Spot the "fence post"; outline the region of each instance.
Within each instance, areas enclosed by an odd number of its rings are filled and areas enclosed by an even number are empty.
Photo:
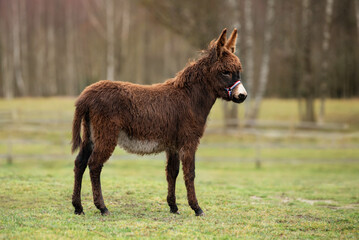
[[[255,132],[256,137],[255,152],[255,166],[257,169],[261,168],[261,139],[260,139],[261,137],[258,132],[256,127]]]
[[[9,136],[7,143],[7,154],[6,158],[7,160],[7,164],[11,165],[13,162],[13,142],[12,131],[10,131]],[[12,110],[10,113],[9,121],[9,125],[12,125],[14,122],[17,114],[16,114],[15,110]]]

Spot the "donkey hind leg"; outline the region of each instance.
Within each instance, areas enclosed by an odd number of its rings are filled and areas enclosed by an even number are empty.
[[[88,163],[90,171],[90,175],[92,186],[93,198],[95,206],[100,210],[102,215],[107,215],[110,213],[106,207],[103,199],[100,179],[100,175],[102,170],[103,165],[109,158],[112,154],[116,146],[116,139],[113,141],[108,141],[108,138],[107,141],[101,144],[101,150],[95,143],[95,146]]]
[[[89,142],[81,148],[79,153],[77,157],[76,158],[74,165],[74,176],[75,174],[74,181],[74,186],[72,198],[72,203],[75,209],[74,213],[79,215],[84,214],[83,209],[81,202],[81,190],[83,174],[87,166],[88,160],[92,152],[92,144],[93,143]]]
[[[196,196],[194,183],[195,175],[195,147],[191,148],[182,148],[180,152],[180,159],[182,163],[182,165],[184,177],[187,193],[188,202],[190,206],[195,212],[196,216],[202,216],[205,214],[204,213],[198,204],[198,202]]]
[[[176,202],[175,190],[176,180],[177,177],[179,172],[179,167],[180,163],[178,153],[173,151],[167,150],[166,153],[167,159],[166,174],[168,185],[168,190],[167,201],[170,208],[170,212],[172,213],[179,214],[178,209]]]

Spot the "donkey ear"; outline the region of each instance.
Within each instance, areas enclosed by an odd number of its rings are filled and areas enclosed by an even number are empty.
[[[237,29],[236,28],[235,28],[232,33],[227,43],[226,44],[226,48],[229,50],[233,53],[235,52],[236,48],[237,31]]]
[[[223,49],[225,45],[226,41],[226,35],[227,29],[225,28],[222,32],[218,39],[217,40],[215,44],[217,56],[217,58],[220,58],[222,55]]]

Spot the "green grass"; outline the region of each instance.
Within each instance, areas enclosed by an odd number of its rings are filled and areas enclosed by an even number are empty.
[[[206,214],[204,217],[195,217],[194,213],[187,204],[182,174],[178,177],[177,190],[177,197],[181,215],[170,214],[166,201],[166,183],[164,169],[165,161],[151,160],[111,160],[105,165],[102,176],[103,194],[111,215],[103,218],[92,202],[91,187],[87,170],[84,176],[83,189],[83,201],[85,216],[74,216],[71,204],[71,197],[73,180],[72,171],[72,164],[70,160],[38,162],[40,161],[17,161],[13,165],[1,164],[0,169],[0,213],[0,238],[9,239],[68,239],[83,238],[90,239],[105,238],[116,239],[128,237],[160,239],[186,238],[213,239],[249,238],[253,239],[266,238],[312,239],[359,238],[359,204],[358,179],[359,163],[347,163],[325,164],[301,163],[293,164],[265,163],[261,169],[255,169],[253,164],[224,161],[198,161],[197,166],[196,188],[199,202]]]
[[[22,98],[10,100],[6,100],[0,99],[0,110],[6,110],[15,109],[20,112],[35,112],[34,115],[38,117],[39,111],[51,111],[58,114],[72,115],[74,108],[73,108],[75,99],[70,97],[64,98],[52,97],[50,98]],[[324,122],[348,124],[355,129],[359,129],[359,99],[343,99],[339,100],[329,99],[326,102],[326,108]],[[295,122],[299,121],[298,112],[298,102],[294,99],[265,99],[262,103],[259,116],[260,120],[282,121]],[[222,109],[223,101],[218,100],[211,112],[210,118],[217,120],[222,119],[223,113]],[[238,105],[240,118],[244,118],[245,102],[244,104]],[[315,100],[315,107],[317,113],[319,110],[319,100]]]
[[[220,134],[205,134],[197,153],[196,174],[196,191],[199,202],[206,215],[202,217],[196,217],[188,205],[182,172],[177,180],[177,199],[181,215],[170,214],[166,201],[167,187],[165,175],[165,154],[142,157],[128,154],[117,148],[113,157],[105,165],[102,176],[103,194],[111,215],[103,218],[92,202],[92,194],[88,171],[84,174],[82,197],[85,216],[74,216],[71,201],[73,182],[73,160],[75,156],[70,156],[70,132],[74,98],[27,98],[8,101],[0,99],[0,110],[16,109],[19,119],[27,121],[33,119],[62,119],[66,121],[55,126],[39,123],[30,125],[35,129],[28,131],[21,121],[10,125],[0,125],[0,155],[5,155],[8,150],[7,139],[14,140],[12,150],[15,155],[12,165],[7,164],[5,159],[0,159],[0,239],[105,239],[138,238],[161,239],[278,239],[359,239],[359,233],[359,141],[357,136],[331,139],[316,137],[297,138],[291,136],[279,138],[260,137],[244,134],[232,136]],[[359,100],[328,100],[325,121],[351,125],[349,131],[359,130]],[[266,99],[263,103],[260,120],[297,122],[297,102],[292,100]],[[220,100],[214,107],[209,119],[221,121],[222,113]],[[263,167],[256,169],[254,162],[259,156]],[[239,106],[239,113],[243,116],[243,105]]]

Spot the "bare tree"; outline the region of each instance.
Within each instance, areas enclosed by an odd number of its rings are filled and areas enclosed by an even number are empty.
[[[107,79],[111,80],[115,80],[115,27],[114,0],[106,0],[106,31],[107,61]]]
[[[314,105],[314,98],[315,100],[314,92],[313,73],[311,55],[311,41],[310,26],[312,15],[312,11],[310,7],[310,0],[303,0],[302,4],[303,14],[302,12],[303,35],[303,74],[299,89],[300,93],[299,100],[299,108],[300,112],[301,120],[307,122],[315,122]],[[303,97],[305,103],[303,108],[301,101]]]
[[[203,49],[207,47],[209,41],[223,29],[223,26],[230,26],[233,19],[226,14],[232,10],[228,8],[228,1],[208,0],[199,0],[195,1],[191,0],[184,0],[180,1],[174,0],[140,0],[140,1],[156,19],[160,23],[172,31],[184,37],[193,46],[197,48]]]
[[[35,96],[42,96],[44,93],[44,85],[42,82],[44,78],[44,70],[46,69],[45,65],[46,53],[45,42],[46,44],[46,37],[44,33],[44,5],[45,5],[43,0],[39,0],[39,4],[35,5],[34,24],[34,30],[35,34],[33,35],[34,49],[36,49],[35,58],[36,65],[35,76],[34,81],[32,85],[32,89]]]
[[[144,84],[145,82],[145,60],[146,62],[145,55],[145,47],[146,49],[145,43],[146,45],[145,41],[146,33],[145,35],[146,27],[146,23],[144,19],[142,19],[142,24],[139,25],[137,29],[136,46],[136,65],[137,65],[135,73],[135,78],[137,83],[141,83]]]
[[[19,1],[17,0],[13,0],[12,2],[11,0],[12,8],[12,26],[13,48],[13,62],[14,72],[15,82],[20,95],[23,96],[25,95],[25,86],[23,76],[21,61],[21,41],[20,36],[21,38],[20,23],[20,10]]]
[[[258,115],[261,102],[264,96],[268,80],[269,68],[270,53],[272,37],[273,29],[275,0],[268,0],[267,3],[266,21],[266,25],[264,35],[263,49],[261,67],[259,77],[259,81],[258,88],[256,92],[254,106],[250,109],[249,119],[254,120],[256,119]]]
[[[331,36],[330,31],[330,26],[332,15],[333,8],[333,4],[334,0],[326,0],[325,18],[323,32],[322,53],[321,73],[322,75],[320,79],[320,99],[321,99],[320,103],[319,122],[323,122],[324,115],[325,113],[325,99],[327,94],[327,90],[328,86],[327,87],[328,75],[328,53],[330,40]]]
[[[357,0],[355,1],[355,5],[356,21],[357,28],[358,40],[359,38],[359,1]]]
[[[115,22],[116,18],[115,17],[114,0],[105,0],[105,9],[100,9],[104,7],[102,7],[97,0],[93,2],[97,5],[94,7],[89,3],[92,1],[84,0],[82,2],[89,16],[90,21],[95,28],[99,35],[103,37],[106,41],[106,78],[110,80],[115,80],[115,69],[116,64],[115,59]],[[105,25],[101,22],[101,19],[94,13],[95,9],[104,10],[106,18]]]
[[[225,127],[228,128],[237,128],[238,126],[238,105],[233,104],[224,101],[223,104],[223,108]],[[229,5],[232,10],[233,10],[233,14],[232,18],[233,18],[232,28],[235,28],[240,29],[240,23],[239,18],[240,14],[239,10],[238,1],[236,0],[229,0]],[[241,32],[238,32],[238,38],[240,38],[240,36]]]
[[[75,48],[74,44],[75,42],[75,38],[74,36],[75,34],[73,18],[73,5],[71,4],[71,0],[67,0],[65,11],[65,15],[66,21],[65,19],[66,29],[66,83],[66,94],[73,96],[76,94],[76,81],[75,60]]]
[[[46,31],[46,71],[47,73],[46,78],[43,78],[43,84],[47,87],[46,91],[46,95],[50,95],[51,96],[57,94],[56,67],[56,53],[55,30],[55,7],[54,2],[48,1],[46,1],[46,7],[47,13],[46,17],[47,22]]]
[[[24,85],[24,95],[29,95],[29,90],[30,80],[31,80],[29,76],[29,64],[28,35],[27,22],[27,18],[28,18],[26,9],[27,5],[27,1],[20,0],[19,3],[20,23],[20,29],[21,49],[21,62],[22,70]]]
[[[13,75],[14,77],[13,65],[10,52],[9,53],[10,45],[10,39],[11,35],[5,34],[2,39],[2,61],[1,60],[2,66],[1,64],[3,74],[2,75],[2,84],[3,84],[2,88],[3,92],[3,96],[7,99],[11,99],[15,96],[14,92]],[[4,25],[3,28],[7,28]]]
[[[245,20],[245,26],[244,24],[246,34],[245,37],[245,60],[244,64],[245,70],[245,75],[244,73],[246,84],[246,89],[248,89],[248,94],[247,98],[245,102],[246,110],[245,114],[247,118],[249,114],[249,110],[251,107],[251,100],[253,92],[254,74],[254,69],[253,46],[254,40],[253,31],[253,27],[252,4],[252,0],[245,0],[244,12]]]
[[[129,33],[130,27],[131,15],[130,17],[131,5],[131,3],[130,2],[126,0],[122,0],[122,4],[121,11],[122,9],[121,18],[121,36],[120,34],[121,40],[121,51],[122,55],[127,56],[128,54]]]

